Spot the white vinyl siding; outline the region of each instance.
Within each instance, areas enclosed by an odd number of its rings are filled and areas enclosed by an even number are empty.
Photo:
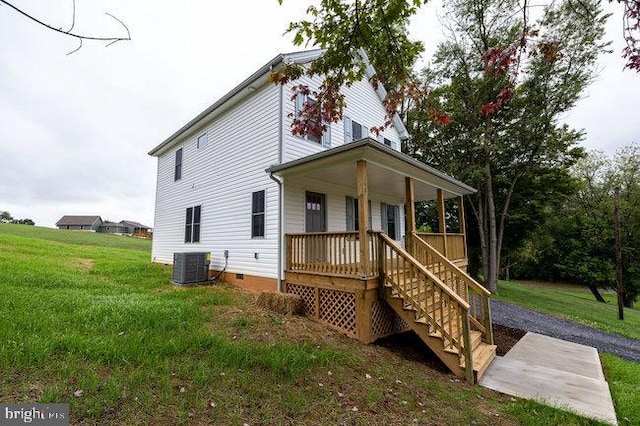
[[[369,136],[376,140],[376,135],[370,134],[370,128],[381,126],[385,120],[385,109],[375,91],[369,82],[365,80],[353,84],[352,86],[343,88],[347,105],[344,111],[343,117],[352,119],[363,126],[363,137]],[[284,139],[283,162],[290,161],[328,149],[315,142],[309,141],[291,134],[291,127],[292,119],[288,114],[295,115],[296,105],[295,99],[291,99],[292,95],[291,88],[298,84],[307,84],[313,90],[317,90],[322,81],[319,77],[311,79],[307,75],[294,82],[283,87],[284,113]],[[334,147],[344,144],[346,140],[352,140],[345,136],[345,121],[330,124],[330,146]],[[393,149],[400,151],[400,140],[398,132],[393,126],[382,131],[381,136],[389,140]],[[325,145],[329,145],[328,141]]]
[[[174,172],[175,149],[170,148],[158,158],[158,174],[152,259],[157,262],[172,263],[174,252],[194,251],[194,244],[185,244],[185,208],[202,205],[200,241],[195,251],[212,252],[212,268],[220,270],[224,267],[224,250],[229,250],[227,272],[277,278],[278,252],[278,186],[264,170],[278,161],[279,117],[279,88],[271,84],[265,84],[256,88],[246,100],[232,107],[200,128],[196,128],[176,142],[176,146],[182,146],[185,159],[181,181],[173,182]],[[265,238],[251,239],[252,192],[265,190]],[[206,132],[210,142],[206,149],[197,151],[197,137]],[[256,260],[255,253],[260,254]]]
[[[273,278],[278,277],[278,217],[280,206],[278,186],[264,170],[279,162],[279,139],[282,135],[282,163],[344,144],[344,123],[331,123],[322,144],[291,135],[291,115],[295,110],[295,102],[291,97],[291,86],[302,83],[317,88],[321,83],[320,79],[304,77],[282,88],[268,83],[253,85],[254,90],[241,93],[242,100],[232,99],[204,122],[192,127],[165,149],[158,157],[156,201],[152,257],[155,262],[172,263],[174,252],[199,251],[212,252],[212,268],[220,270],[225,266],[224,251],[229,250],[227,272]],[[285,182],[285,200],[283,224],[286,232],[305,232],[305,191],[326,194],[327,231],[344,231],[346,227],[346,197],[355,195],[353,186],[328,185],[321,182]],[[379,126],[384,122],[385,110],[369,81],[362,81],[344,89],[347,105],[344,114],[365,126]],[[185,242],[185,218],[186,208],[202,205],[200,240],[198,246]],[[252,193],[264,190],[264,238],[251,239],[252,207]],[[370,194],[372,214],[372,229],[381,230],[380,203],[400,204],[402,200],[390,200],[376,194]],[[383,137],[391,141],[394,149],[399,149],[399,135],[393,127],[383,131]],[[182,149],[181,178],[175,182],[176,149]],[[206,141],[202,139],[199,145],[198,138],[206,135]],[[279,107],[282,100],[282,115]]]
[[[306,182],[290,180],[285,182],[284,187],[285,194],[284,199],[284,220],[285,232],[294,233],[305,232],[305,192],[313,192],[326,194],[327,232],[339,232],[347,230],[347,197],[353,197],[353,188],[322,182]],[[370,193],[370,221],[372,230],[382,230],[382,225],[380,212],[381,204],[401,205],[402,200],[396,200],[374,193]],[[403,210],[400,205],[398,218],[399,236],[403,234],[404,225]]]

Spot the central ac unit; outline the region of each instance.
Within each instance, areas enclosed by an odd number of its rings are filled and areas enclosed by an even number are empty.
[[[208,281],[208,274],[210,259],[210,254],[206,252],[183,252],[181,253],[174,253],[172,282],[179,284],[188,284],[199,283]]]

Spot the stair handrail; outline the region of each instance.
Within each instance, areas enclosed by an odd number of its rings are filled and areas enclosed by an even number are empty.
[[[426,275],[442,290],[466,310],[470,308],[470,304],[443,282],[403,248],[399,246],[396,242],[389,237],[383,232],[379,232],[379,238],[399,253],[413,264],[418,270]]]
[[[412,238],[414,238],[418,241],[429,251],[431,255],[438,259],[439,262],[445,264],[449,268],[454,270],[463,278],[467,285],[477,292],[485,296],[490,296],[491,292],[479,283],[456,265],[450,260],[437,250],[430,245],[416,233],[412,233]]]
[[[483,333],[488,343],[493,345],[493,334],[491,320],[489,297],[493,294],[451,261],[421,238],[417,233],[413,232],[411,235],[411,239],[417,242],[433,256],[440,263],[460,277],[461,277],[467,286],[478,294],[482,298],[484,317],[481,324],[484,329]],[[477,321],[474,317],[473,319]]]
[[[386,262],[383,262],[386,251],[384,244],[408,261],[415,268],[437,286],[442,293],[447,295],[451,301],[458,305],[460,314],[460,329],[462,340],[455,344],[455,340],[449,330],[449,341],[450,345],[459,347],[458,358],[464,356],[465,364],[465,375],[468,382],[474,383],[472,348],[470,329],[470,316],[469,311],[470,307],[469,303],[462,298],[454,291],[401,247],[397,245],[395,241],[382,232],[377,235],[379,235],[379,259],[380,275],[381,279],[387,280]],[[436,318],[432,318],[432,324],[436,324],[441,331],[443,338],[446,334],[446,329],[443,323],[438,323]],[[405,291],[405,297],[409,297],[409,300],[404,300],[415,306],[415,301]],[[397,282],[398,290],[403,291]],[[392,285],[395,283],[391,280]]]

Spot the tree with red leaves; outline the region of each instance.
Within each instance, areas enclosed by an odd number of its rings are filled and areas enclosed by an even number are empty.
[[[501,267],[503,247],[509,252],[518,246],[534,228],[536,216],[552,208],[568,185],[568,167],[580,157],[582,151],[575,146],[583,134],[558,123],[559,118],[573,106],[594,76],[594,62],[607,45],[599,41],[603,37],[605,18],[595,0],[582,2],[590,13],[577,12],[569,1],[560,2],[544,10],[541,18],[523,30],[521,21],[511,13],[518,6],[514,0],[450,1],[445,17],[450,33],[449,39],[439,46],[431,69],[424,73],[430,92],[430,103],[436,109],[449,113],[452,122],[446,127],[431,123],[428,114],[416,109],[409,112],[408,129],[413,137],[405,148],[412,155],[460,178],[478,189],[476,194],[469,196],[469,218],[475,219],[469,224],[470,242],[476,246],[485,283],[491,291],[497,291],[497,279]]]
[[[624,6],[623,21],[623,30],[626,46],[623,51],[623,57],[627,59],[627,63],[626,68],[640,72],[640,0],[617,0]]]

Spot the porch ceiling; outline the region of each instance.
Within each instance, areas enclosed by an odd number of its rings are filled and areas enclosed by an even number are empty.
[[[296,160],[269,168],[267,172],[284,177],[324,182],[349,187],[356,188],[356,161],[365,160],[368,164],[368,185],[370,193],[383,195],[403,200],[405,199],[405,177],[411,177],[414,181],[415,201],[431,200],[436,198],[438,188],[442,189],[446,199],[476,192],[473,188],[427,165],[371,139],[363,139]]]

